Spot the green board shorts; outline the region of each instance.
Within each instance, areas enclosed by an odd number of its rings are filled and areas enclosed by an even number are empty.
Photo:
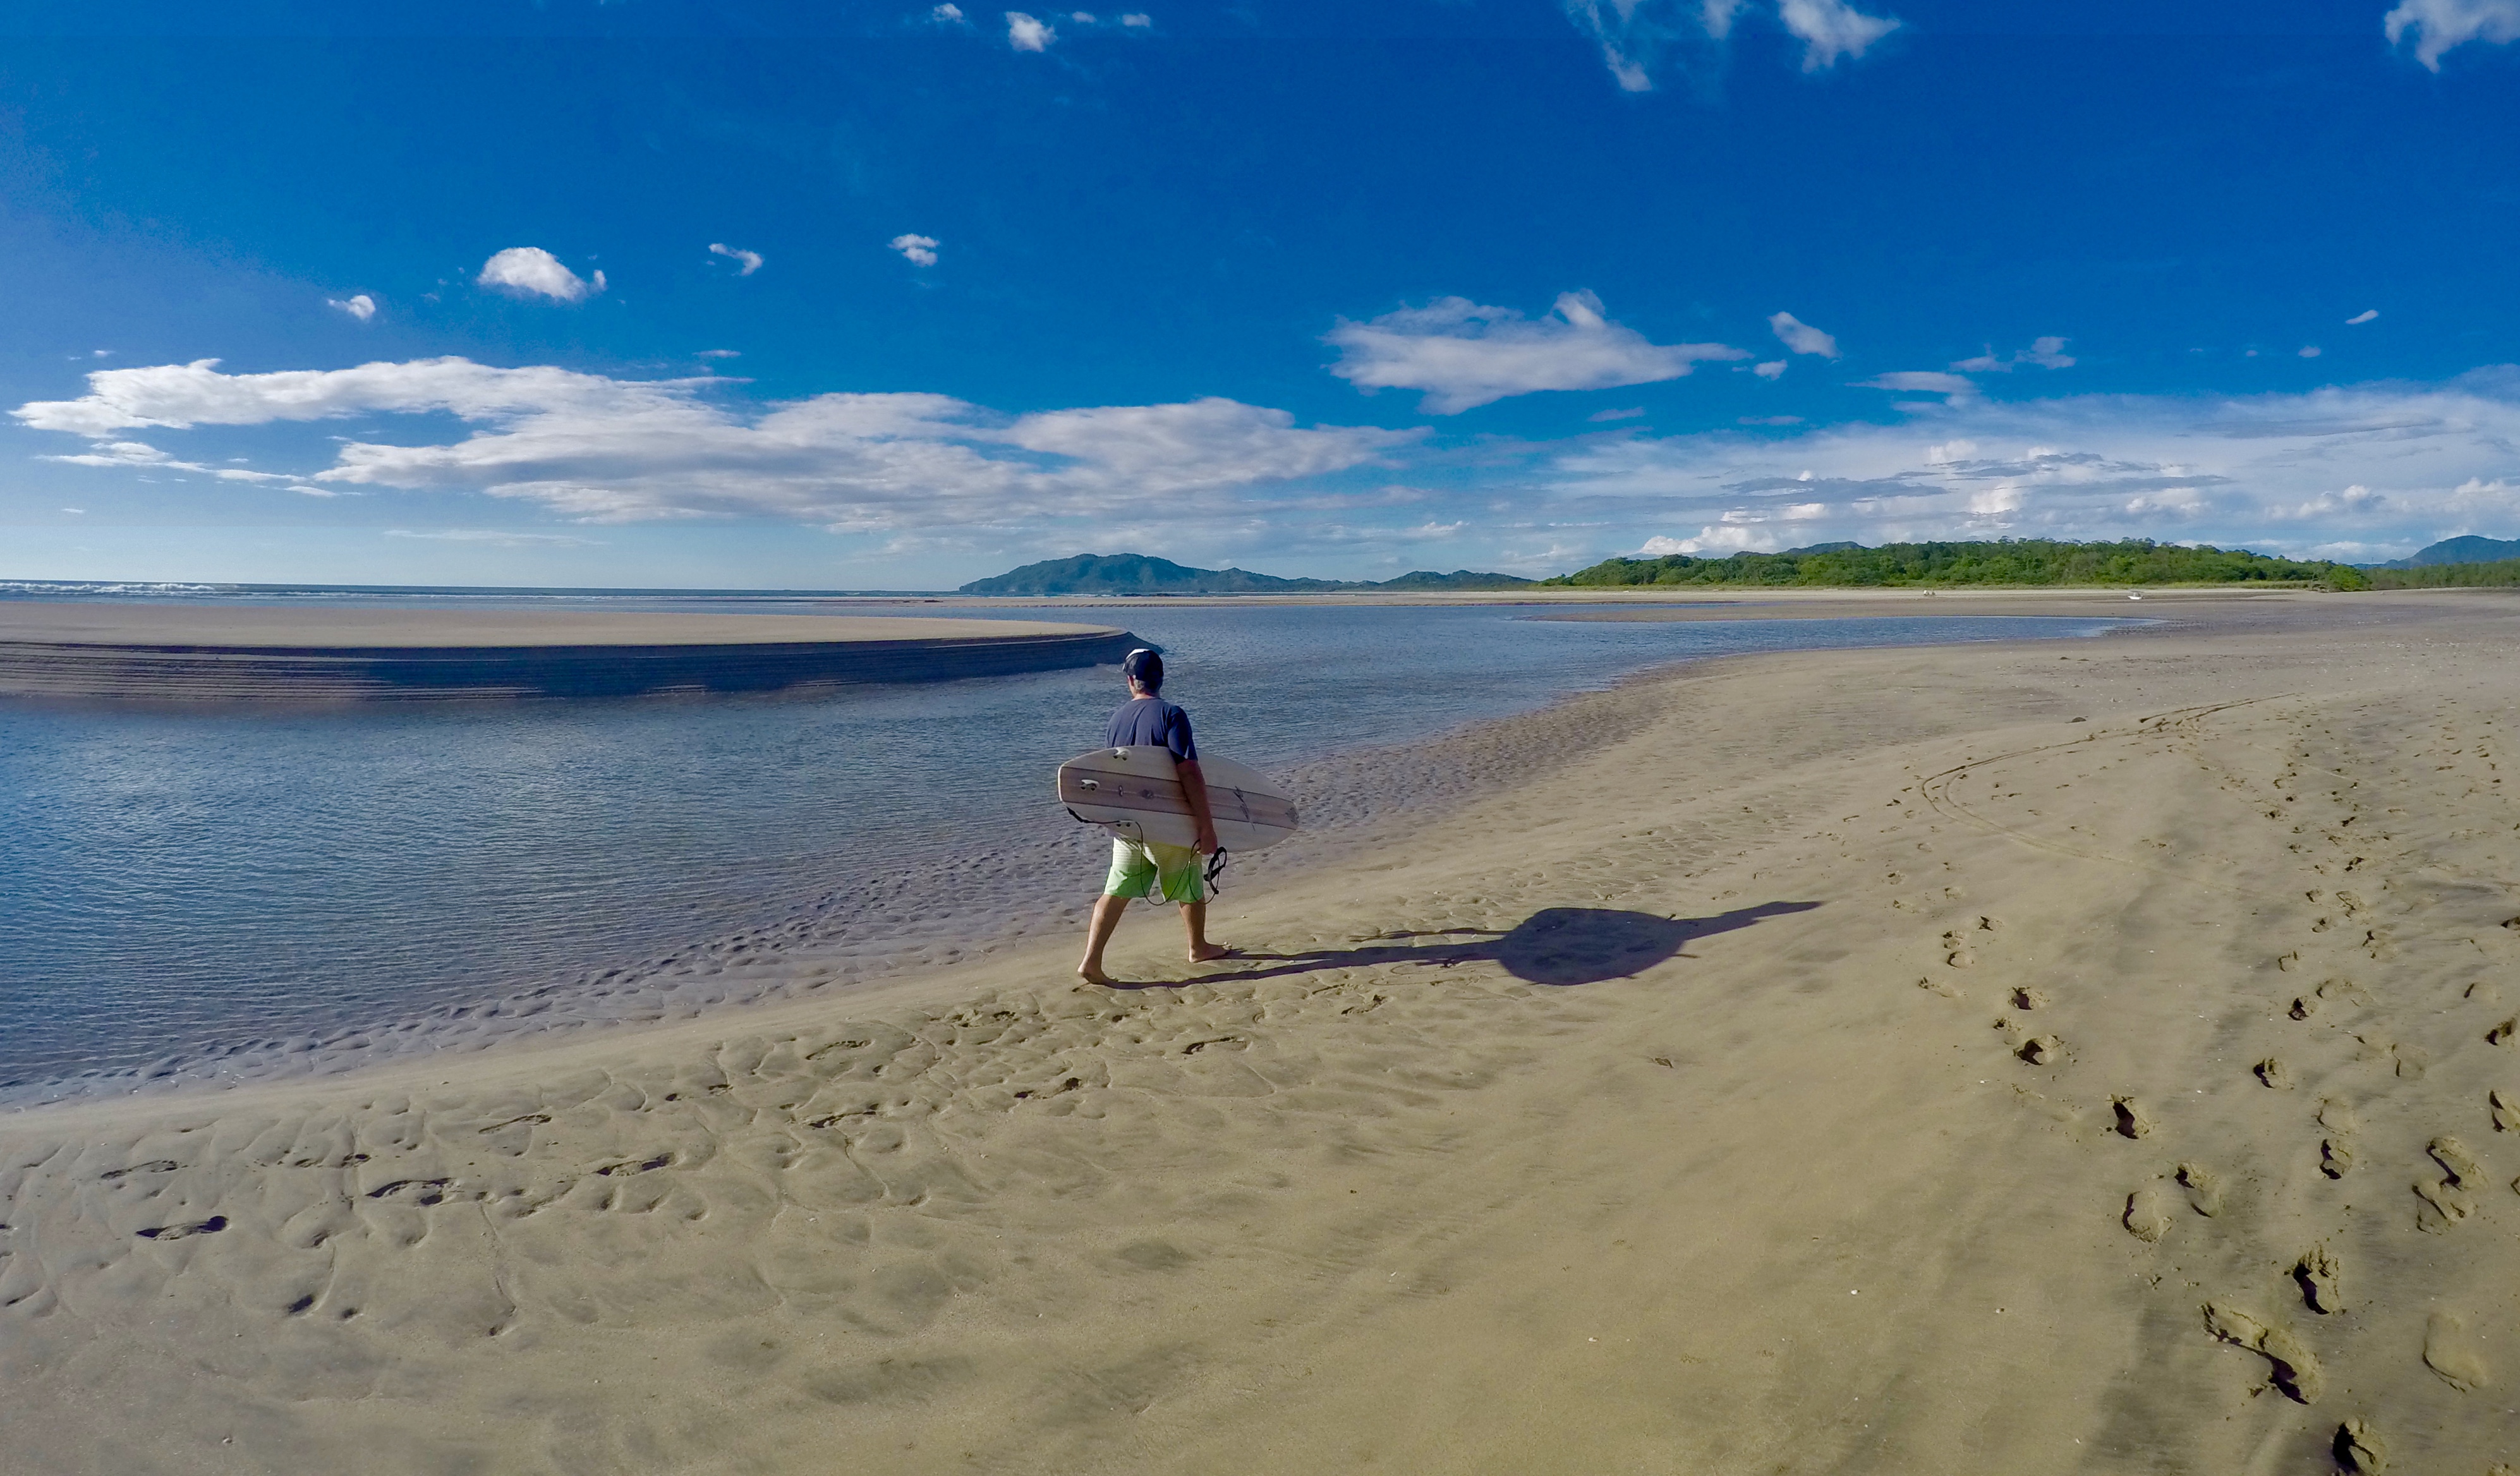
[[[1104,887],[1105,896],[1156,899],[1171,903],[1196,903],[1208,900],[1203,858],[1192,848],[1158,843],[1114,838],[1111,867]]]

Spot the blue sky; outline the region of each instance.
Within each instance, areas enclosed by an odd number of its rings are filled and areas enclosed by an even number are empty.
[[[1040,557],[1129,550],[1277,572],[1375,578],[1419,567],[1558,572],[1614,553],[1764,550],[1842,538],[2140,536],[2372,560],[2457,533],[2520,536],[2519,1],[1427,0],[1012,12],[979,6],[476,0],[370,19],[316,5],[0,4],[0,577],[850,588],[940,588]]]

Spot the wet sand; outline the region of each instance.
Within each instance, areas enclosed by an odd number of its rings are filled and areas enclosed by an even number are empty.
[[[2514,885],[2520,597],[2396,594],[2193,601],[2174,624],[2091,641],[1776,654],[1696,665],[1376,762],[1382,793],[1430,795],[1399,821],[1288,852],[1218,906],[1211,929],[1247,956],[1192,970],[1170,918],[1133,909],[1110,959],[1136,989],[1078,985],[1070,940],[1020,940],[961,966],[699,1020],[302,1082],[36,1110],[0,1125],[0,1470],[774,1471],[2216,1472],[2389,1469],[2480,1473],[2520,1456],[2520,933]],[[810,972],[806,950],[742,965]]]
[[[860,615],[828,616],[347,608],[320,604],[273,605],[0,601],[0,696],[96,701],[281,703],[633,695],[667,693],[752,692],[853,683],[937,680],[1116,662],[1134,642],[1127,632],[1109,626]]]

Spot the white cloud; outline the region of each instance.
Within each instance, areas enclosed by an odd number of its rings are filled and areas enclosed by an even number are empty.
[[[1120,16],[1120,24],[1129,27],[1150,27],[1152,23],[1150,16],[1143,13],[1131,13]]]
[[[1873,44],[1903,24],[1896,19],[1863,15],[1844,0],[1778,0],[1778,17],[1787,31],[1805,43],[1803,69],[1807,72],[1827,69],[1842,58],[1859,59]]]
[[[1080,24],[1091,25],[1097,23],[1097,19],[1095,15],[1087,12],[1078,11],[1071,13],[1069,19]]]
[[[1073,409],[1006,417],[941,394],[829,394],[762,409],[729,409],[707,398],[717,380],[627,381],[549,367],[502,369],[454,358],[339,369],[225,376],[211,362],[92,373],[84,398],[21,406],[15,417],[33,428],[77,432],[96,439],[95,464],[143,466],[163,452],[107,438],[125,427],[267,425],[381,414],[449,414],[472,427],[463,439],[395,444],[340,440],[332,466],[310,480],[325,486],[477,491],[533,502],[578,518],[614,521],[717,515],[787,518],[854,530],[1022,524],[1120,511],[1169,516],[1186,493],[1201,494],[1222,516],[1238,491],[1375,465],[1418,440],[1420,433],[1362,427],[1298,427],[1288,413],[1214,397],[1181,404]]]
[[[960,7],[950,2],[936,5],[930,13],[930,20],[937,23],[942,24],[964,23],[966,19],[965,14]]]
[[[1598,410],[1587,417],[1588,423],[1599,424],[1643,417],[1647,412],[1642,407]]]
[[[1011,46],[1017,51],[1043,52],[1058,38],[1055,28],[1025,13],[1009,12],[1004,14],[1008,24],[1008,39]]]
[[[521,295],[540,295],[560,302],[576,303],[607,290],[605,275],[599,269],[588,279],[580,279],[552,253],[539,247],[522,246],[501,249],[487,260],[476,278],[476,285]]]
[[[1889,372],[1867,380],[1857,381],[1857,387],[1870,387],[1899,392],[1943,394],[1954,404],[1973,398],[1978,392],[1974,382],[1957,374],[1925,371]]]
[[[1827,69],[1843,59],[1860,58],[1870,46],[1902,24],[1898,20],[1862,14],[1842,0],[1561,0],[1562,8],[1575,27],[1599,47],[1603,62],[1619,88],[1633,92],[1652,91],[1656,75],[1678,67],[1705,85],[1723,65],[1739,17],[1753,12],[1771,19],[1804,45],[1802,66],[1805,73]]]
[[[1602,59],[1616,85],[1624,91],[1643,93],[1654,89],[1654,73],[1674,59],[1694,53],[1719,54],[1742,0],[1560,0],[1570,21],[1599,47]]]
[[[194,473],[221,480],[253,483],[293,483],[299,478],[278,473],[262,472],[237,467],[214,468],[196,462],[179,460],[154,446],[140,441],[93,439],[88,452],[80,454],[49,455],[39,459],[62,464],[95,468],[139,468]]]
[[[941,244],[937,239],[915,234],[903,234],[892,239],[888,244],[889,248],[901,254],[913,264],[923,267],[935,265],[938,260],[937,248]]]
[[[59,511],[64,514],[77,515],[84,515],[87,510],[71,507],[62,507]]]
[[[2392,45],[2400,45],[2410,30],[2416,36],[2415,59],[2427,68],[2438,71],[2441,55],[2471,41],[2504,45],[2520,38],[2520,0],[2404,0],[2383,19],[2386,37]]]
[[[2060,336],[2041,336],[2029,348],[2016,351],[2008,357],[1996,356],[1990,345],[1981,355],[1953,363],[1950,369],[1965,373],[2008,373],[2023,363],[2049,369],[2071,368],[2078,362],[2076,358],[2062,352],[2067,340]]]
[[[377,315],[378,307],[372,296],[361,292],[345,299],[327,299],[327,305],[343,313],[361,323],[369,322]]]
[[[759,271],[765,260],[759,253],[746,249],[732,247],[724,244],[712,243],[706,248],[713,254],[729,258],[738,263],[738,276],[747,277]]]
[[[1786,372],[1788,365],[1787,360],[1777,360],[1758,363],[1752,366],[1752,373],[1760,378],[1772,380],[1778,379]]]
[[[2380,316],[2377,309],[2367,309],[2362,312],[2345,321],[2348,326],[2357,326],[2368,323],[2375,320]]]
[[[2385,558],[2461,531],[2520,535],[2520,487],[2508,448],[2520,442],[2520,367],[2500,366],[2427,389],[2389,385],[2327,388],[2305,394],[2211,399],[2098,395],[2027,402],[1957,404],[1936,422],[1943,434],[1930,442],[1902,425],[1845,425],[1778,438],[1733,432],[1589,440],[1558,453],[1548,475],[1552,515],[1571,524],[1699,527],[1696,535],[1665,534],[1670,553],[1773,549],[1842,538],[1867,542],[1991,537],[2164,538],[2315,556],[2349,543]],[[1827,514],[1787,530],[1785,510],[1825,503]]]
[[[1833,360],[1841,356],[1833,335],[1798,321],[1792,314],[1780,311],[1770,316],[1769,323],[1776,335],[1792,353],[1818,355]]]
[[[715,360],[735,359],[742,356],[741,351],[723,348],[700,350],[696,356],[702,359]]]
[[[2310,359],[2319,357],[2322,351],[2318,345],[2307,345],[2298,350],[2299,357]]]
[[[1560,294],[1549,316],[1530,321],[1513,309],[1482,306],[1460,297],[1443,297],[1421,308],[1403,308],[1361,324],[1342,319],[1324,338],[1342,352],[1331,372],[1363,389],[1411,388],[1427,390],[1419,408],[1431,414],[1455,414],[1495,400],[1535,391],[1595,389],[1664,380],[1688,375],[1695,361],[1747,358],[1744,351],[1713,343],[1653,344],[1641,333],[1606,319],[1599,299],[1588,291]]]

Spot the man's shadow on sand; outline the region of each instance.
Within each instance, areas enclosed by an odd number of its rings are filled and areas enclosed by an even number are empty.
[[[1448,967],[1474,961],[1494,961],[1516,978],[1547,986],[1574,986],[1632,976],[1677,956],[1694,939],[1752,926],[1765,918],[1815,910],[1818,902],[1770,902],[1710,917],[1675,918],[1644,913],[1602,909],[1550,908],[1533,915],[1508,931],[1459,929],[1381,933],[1384,940],[1447,939],[1424,945],[1402,941],[1285,954],[1246,951],[1219,962],[1249,961],[1275,965],[1206,975],[1205,980],[1254,980],[1344,968],[1409,962]],[[1194,980],[1121,985],[1142,988],[1175,987]]]

